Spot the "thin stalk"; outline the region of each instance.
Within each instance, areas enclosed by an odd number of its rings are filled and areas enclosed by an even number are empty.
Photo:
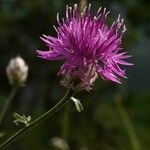
[[[131,143],[133,150],[141,150],[141,146],[139,140],[137,136],[132,122],[127,112],[122,103],[121,97],[119,96],[117,96],[115,100],[114,99],[116,107],[120,117],[124,125],[124,127],[125,127]]]
[[[13,99],[17,91],[18,87],[19,86],[13,86],[11,91],[8,97],[5,102],[5,104],[0,114],[0,126],[6,114]]]
[[[0,149],[2,149],[6,147],[10,144],[17,140],[17,139],[25,134],[30,129],[34,127],[43,121],[51,116],[60,109],[68,102],[75,92],[71,89],[69,89],[65,95],[64,98],[61,99],[58,103],[45,113],[43,114],[35,120],[32,122],[27,126],[21,129],[13,135],[10,137],[0,145]]]

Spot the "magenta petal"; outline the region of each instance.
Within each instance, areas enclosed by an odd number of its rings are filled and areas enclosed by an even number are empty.
[[[117,83],[121,83],[119,80],[114,74],[104,70],[101,74],[102,78],[107,79],[105,80],[110,80]]]
[[[42,59],[53,60],[61,60],[65,58],[65,57],[60,55],[54,51],[42,51],[38,50],[36,51],[38,55],[38,57],[44,58]]]
[[[135,64],[131,63],[130,63],[126,61],[120,59],[116,59],[115,62],[122,65],[131,66]]]

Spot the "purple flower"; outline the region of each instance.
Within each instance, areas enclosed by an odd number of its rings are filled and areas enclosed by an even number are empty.
[[[124,24],[124,20],[120,18],[120,14],[117,20],[109,27],[106,23],[106,18],[110,11],[106,11],[106,8],[103,9],[99,8],[95,16],[92,15],[90,10],[91,4],[85,8],[83,13],[80,14],[78,11],[77,4],[75,4],[73,9],[67,6],[66,9],[66,18],[61,21],[59,19],[59,14],[57,14],[58,28],[54,27],[57,33],[57,37],[48,36],[44,35],[40,38],[44,41],[48,47],[48,51],[43,51],[37,50],[38,56],[44,59],[51,60],[64,60],[64,64],[62,65],[58,74],[63,76],[67,79],[72,79],[80,83],[89,90],[94,80],[96,75],[98,75],[106,80],[110,80],[114,82],[121,83],[120,78],[126,78],[126,74],[125,71],[124,66],[128,66],[133,65],[125,60],[131,56],[126,53],[122,51],[122,36],[126,29]]]

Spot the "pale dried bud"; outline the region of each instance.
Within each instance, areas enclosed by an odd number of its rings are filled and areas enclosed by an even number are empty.
[[[15,58],[11,59],[6,69],[7,76],[10,84],[14,85],[19,84],[19,85],[22,84],[26,81],[28,74],[28,67],[24,60],[19,56],[18,56]]]
[[[66,142],[67,141],[59,137],[52,137],[54,138],[50,139],[50,144],[53,149],[62,150],[69,150],[70,149],[68,143]]]

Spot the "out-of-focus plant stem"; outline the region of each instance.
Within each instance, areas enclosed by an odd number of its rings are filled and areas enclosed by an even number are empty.
[[[131,143],[133,150],[140,150],[142,149],[138,138],[136,134],[135,130],[133,126],[133,124],[126,110],[123,105],[122,100],[120,95],[117,95],[115,98],[115,104],[120,117],[124,125],[124,127],[125,127]]]
[[[80,0],[80,12],[82,13],[84,9],[87,5],[87,0]]]
[[[21,129],[5,141],[0,145],[0,149],[2,149],[6,147],[10,144],[15,141],[20,137],[26,133],[30,129],[34,127],[43,121],[51,116],[60,109],[67,104],[67,103],[71,98],[74,94],[75,92],[71,89],[69,89],[63,98],[53,107],[45,113],[43,114],[35,120],[33,121],[27,126]]]
[[[16,86],[13,86],[11,91],[8,97],[5,102],[5,105],[4,105],[0,114],[0,126],[5,116],[5,114],[6,114],[13,99],[18,89],[18,88],[17,84]]]
[[[68,136],[69,124],[69,117],[68,108],[69,110],[68,106],[68,104],[65,108],[64,113],[62,117],[63,117],[62,120],[62,138],[66,140]]]

